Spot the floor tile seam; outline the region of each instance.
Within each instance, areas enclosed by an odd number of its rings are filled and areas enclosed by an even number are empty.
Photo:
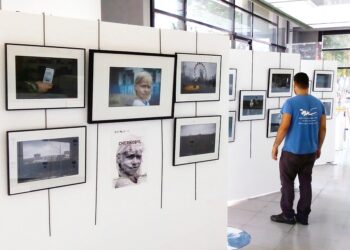
[[[325,185],[324,187],[320,189],[320,191],[316,194],[314,199],[312,199],[312,203],[314,203],[314,202],[319,196],[322,192],[324,190],[325,190],[330,181],[330,179]]]
[[[315,240],[320,240],[320,239],[324,241],[329,241],[336,242],[340,240],[340,238],[338,239],[337,237],[337,239],[329,237],[325,236],[327,237],[321,236],[323,237],[314,239],[310,238],[310,236],[307,236],[303,234],[299,233],[296,232],[295,235],[296,233],[296,237],[297,235],[299,239],[301,238]]]
[[[242,225],[242,227],[247,226],[248,226],[249,222],[253,221],[253,220],[256,216],[258,213],[257,211],[255,214],[254,212],[254,214],[247,222]]]
[[[247,212],[258,213],[264,209],[262,208],[266,208],[266,206],[262,207],[261,209],[257,210],[250,210],[246,208],[234,208],[240,210]]]

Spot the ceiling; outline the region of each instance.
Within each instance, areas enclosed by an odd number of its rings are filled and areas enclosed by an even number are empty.
[[[350,28],[350,0],[264,0],[269,4],[308,25],[316,29],[344,28]]]

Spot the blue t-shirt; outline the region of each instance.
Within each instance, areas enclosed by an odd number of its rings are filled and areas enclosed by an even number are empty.
[[[288,99],[284,104],[281,110],[281,114],[287,113],[292,116],[290,126],[287,134],[285,140],[284,146],[282,150],[295,154],[309,154],[313,153],[317,151],[318,143],[318,136],[321,116],[325,114],[325,110],[323,105],[321,101],[315,97],[311,95],[299,95]]]

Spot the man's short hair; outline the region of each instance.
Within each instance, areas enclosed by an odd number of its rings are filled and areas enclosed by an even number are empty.
[[[294,77],[294,81],[296,85],[297,84],[301,89],[305,89],[309,88],[309,78],[307,74],[303,72],[301,72],[297,73]]]

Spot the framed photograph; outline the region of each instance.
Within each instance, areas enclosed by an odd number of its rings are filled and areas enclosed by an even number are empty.
[[[333,91],[333,87],[334,71],[328,70],[315,70],[314,73],[313,92],[331,92]]]
[[[267,130],[267,138],[275,137],[277,136],[277,132],[279,128],[281,121],[282,118],[281,109],[269,109],[268,111]]]
[[[239,121],[261,120],[265,119],[266,94],[266,91],[255,90],[241,90],[240,92],[239,107]]]
[[[13,44],[5,43],[6,69],[6,110],[13,110],[44,109],[72,108],[85,108],[85,49],[79,48],[52,47],[48,46],[29,45]]]
[[[176,53],[176,102],[212,101],[216,101],[220,100],[220,91],[221,69],[221,55],[192,54],[188,54]]]
[[[332,119],[333,115],[333,107],[334,99],[320,99],[323,104],[325,109],[326,117],[328,119]]]
[[[236,95],[237,77],[237,69],[233,68],[230,68],[229,71],[229,100],[231,101],[235,101],[236,99]]]
[[[228,123],[229,121],[228,128],[229,130],[228,134],[229,142],[234,142],[235,140],[235,132],[236,128],[235,130],[236,122],[236,111],[231,111],[229,112]]]
[[[11,195],[64,186],[83,183],[86,183],[86,126],[78,127],[43,129],[35,130],[7,131],[8,160],[8,194]]]
[[[192,163],[209,161],[214,160],[219,160],[220,129],[221,127],[221,116],[208,116],[204,117],[196,117],[176,118],[175,120],[173,165],[176,166]]]
[[[89,87],[88,120],[89,123],[121,121],[139,120],[169,118],[173,118],[174,71],[175,59],[173,55],[139,53],[133,52],[126,52],[91,50],[89,52]]]
[[[292,96],[293,86],[293,82],[294,70],[292,69],[278,69],[271,68],[269,71],[268,95],[268,97],[288,97]]]

